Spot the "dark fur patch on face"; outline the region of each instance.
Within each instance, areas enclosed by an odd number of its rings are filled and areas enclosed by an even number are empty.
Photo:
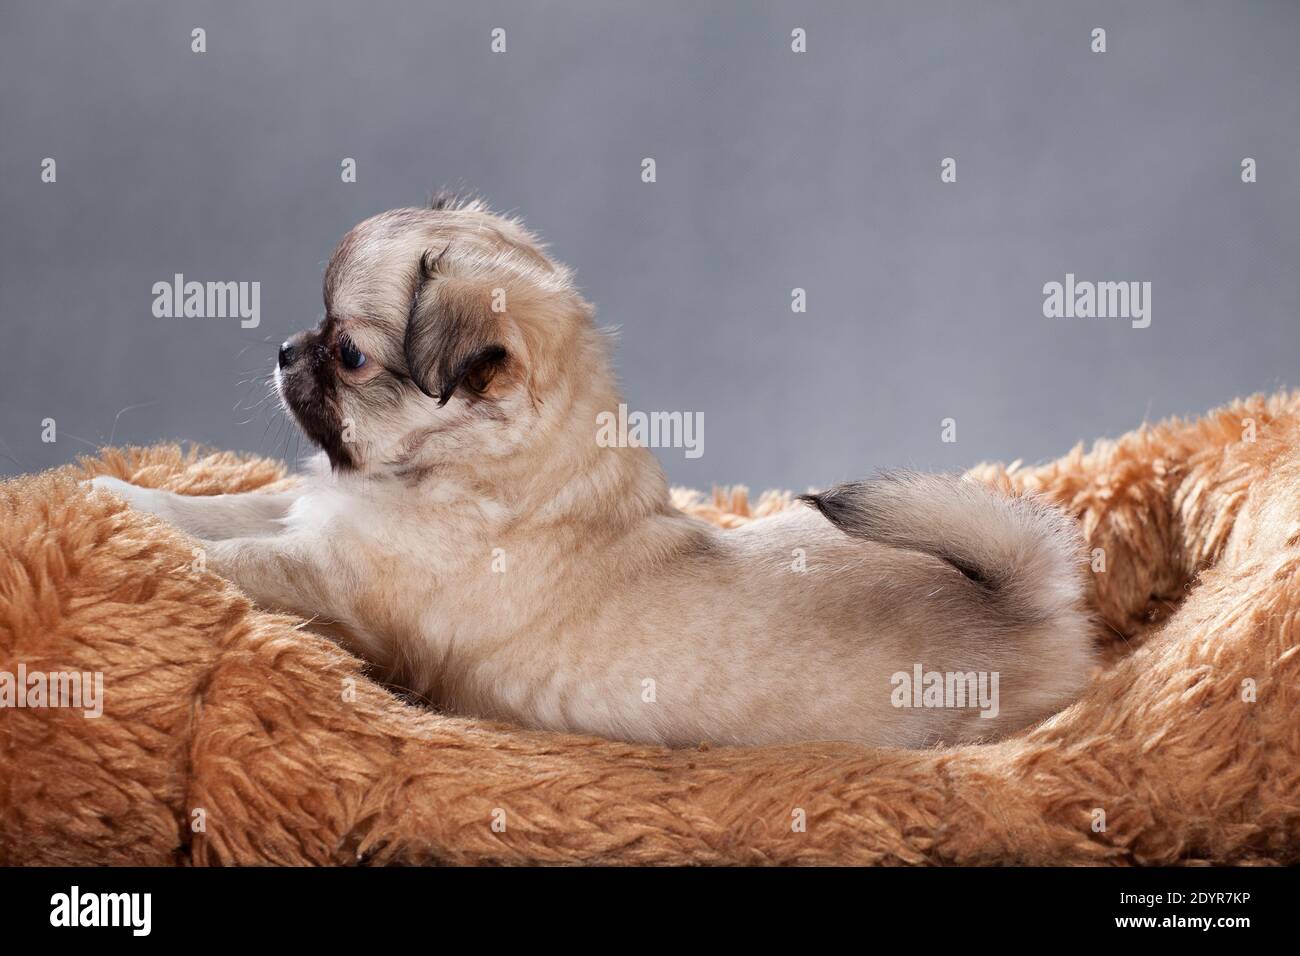
[[[440,406],[445,405],[459,388],[480,396],[508,361],[508,351],[497,338],[495,323],[483,304],[461,298],[439,296],[433,286],[438,280],[438,269],[446,253],[428,254],[422,256],[404,338],[404,354],[411,379],[424,394],[437,399]]]
[[[344,425],[338,410],[337,394],[338,384],[333,356],[326,344],[329,327],[328,321],[323,329],[304,335],[298,345],[303,351],[297,362],[281,374],[281,393],[293,416],[309,439],[325,451],[333,468],[343,470],[354,468],[356,463],[350,447],[343,439]]]

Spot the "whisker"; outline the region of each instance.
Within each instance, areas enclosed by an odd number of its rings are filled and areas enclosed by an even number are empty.
[[[94,442],[64,431],[63,434],[88,446],[98,451],[105,446],[101,443]]]
[[[20,461],[11,453],[11,449],[3,439],[0,439],[0,447],[2,447],[6,450],[3,456],[8,458],[21,468],[25,470],[29,470],[27,465]]]
[[[159,404],[159,400],[153,400],[147,402],[139,403],[125,407],[118,411],[114,418],[113,427],[108,440],[107,444],[112,447],[115,437],[116,429],[121,416],[127,412]]]

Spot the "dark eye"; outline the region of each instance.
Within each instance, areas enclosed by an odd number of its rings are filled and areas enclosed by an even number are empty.
[[[339,338],[339,355],[341,364],[346,368],[352,370],[358,369],[366,363],[366,357],[347,336]]]

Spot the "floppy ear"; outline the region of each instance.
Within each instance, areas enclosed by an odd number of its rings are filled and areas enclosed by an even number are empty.
[[[440,279],[435,275],[439,257],[427,257],[422,261],[419,287],[413,299],[404,339],[405,358],[412,381],[427,395],[437,399],[440,407],[446,404],[458,389],[476,395],[482,395],[506,364],[509,356],[501,336],[497,318],[490,310],[490,294],[484,295],[472,284],[452,279]]]

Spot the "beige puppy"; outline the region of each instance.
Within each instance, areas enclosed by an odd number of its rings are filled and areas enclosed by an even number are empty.
[[[830,739],[909,747],[992,738],[1044,717],[1068,704],[1089,678],[1091,627],[1081,607],[1081,539],[1065,514],[1028,499],[1007,499],[961,479],[908,475],[840,486],[800,507],[725,533],[674,510],[661,468],[644,447],[604,447],[596,440],[598,416],[621,402],[608,362],[609,345],[570,277],[518,223],[492,214],[479,204],[437,201],[430,208],[394,210],[358,224],[339,244],[325,274],[325,320],[282,346],[276,381],[284,404],[329,461],[291,493],[187,497],[98,478],[95,482],[202,539],[210,565],[262,604],[324,622],[388,680],[456,713],[511,720],[527,726],[678,746]]]

